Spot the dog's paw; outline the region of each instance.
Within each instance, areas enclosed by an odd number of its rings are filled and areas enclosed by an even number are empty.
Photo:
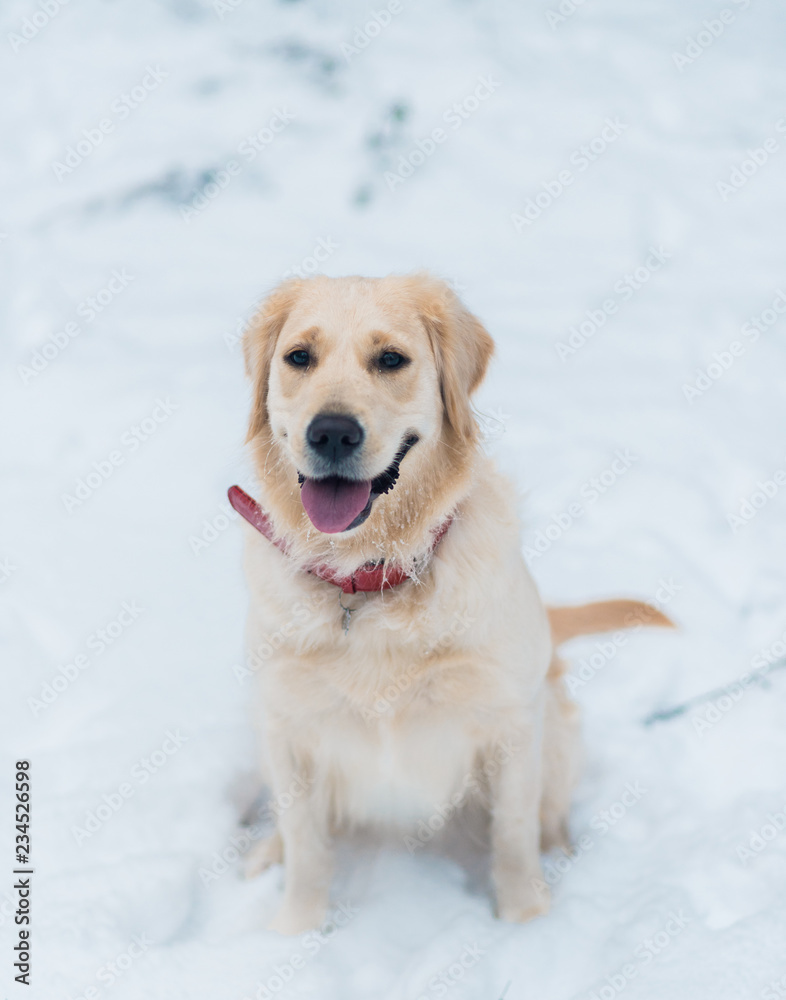
[[[497,915],[500,919],[514,923],[525,923],[548,912],[550,907],[550,890],[541,880],[521,892],[514,894],[507,891],[498,894],[497,907]]]
[[[548,912],[549,908],[549,900],[547,899],[529,904],[519,905],[509,903],[498,907],[498,915],[499,919],[514,923],[526,923],[535,918]]]
[[[267,925],[267,929],[286,935],[293,935],[316,929],[321,925],[325,915],[322,909],[318,909],[311,907],[301,909],[284,903],[274,919]]]
[[[245,878],[250,879],[255,877],[271,866],[283,863],[283,844],[279,833],[275,832],[270,836],[259,841],[249,850],[244,859],[243,871]]]

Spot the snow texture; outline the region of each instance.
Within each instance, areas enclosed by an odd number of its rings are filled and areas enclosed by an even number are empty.
[[[779,0],[539,0],[529,3],[434,0],[429,4],[174,0],[11,0],[2,6],[0,279],[4,359],[0,388],[3,432],[2,527],[2,971],[7,996],[63,1000],[307,998],[527,1000],[774,997],[786,994],[786,672],[770,669],[786,651],[784,374],[786,91],[786,20]],[[281,895],[281,868],[244,882],[232,843],[254,791],[254,742],[249,718],[252,683],[238,680],[245,604],[239,525],[224,514],[227,485],[252,482],[243,442],[249,400],[237,335],[257,299],[292,269],[377,275],[426,268],[451,281],[497,339],[497,358],[477,401],[491,448],[520,491],[524,546],[543,594],[554,604],[625,594],[657,601],[682,627],[674,635],[641,631],[619,646],[580,640],[569,651],[583,717],[587,760],[571,818],[576,853],[543,859],[554,891],[551,913],[523,927],[496,922],[486,888],[434,853],[368,846],[346,854],[335,890],[341,926],[320,937],[286,939],[264,929]],[[12,762],[32,760],[33,985],[13,982]],[[650,714],[731,683],[757,667],[756,682],[647,726]]]

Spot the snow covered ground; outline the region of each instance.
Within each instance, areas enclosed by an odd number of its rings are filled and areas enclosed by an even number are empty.
[[[60,1000],[314,998],[526,1000],[779,997],[786,991],[786,672],[767,667],[786,653],[784,372],[786,93],[786,23],[779,0],[534,0],[530,3],[208,0],[8,0],[2,7],[0,277],[4,361],[0,381],[4,449],[0,541],[3,761],[0,962],[6,996]],[[582,640],[570,650],[585,730],[587,763],[571,820],[577,851],[545,860],[554,895],[551,914],[521,928],[494,921],[487,894],[451,862],[429,854],[366,848],[347,858],[335,889],[336,927],[293,941],[263,930],[280,894],[281,870],[242,882],[232,840],[254,787],[248,684],[238,681],[245,607],[238,524],[224,516],[225,487],[250,481],[242,444],[249,398],[236,337],[254,301],[288,271],[382,274],[422,267],[452,280],[498,341],[498,358],[478,401],[491,447],[522,493],[523,541],[541,589],[552,603],[628,594],[658,601],[683,627],[674,635],[639,632],[623,646]],[[12,762],[32,760],[32,987],[13,982]],[[733,682],[754,668],[756,681],[648,726],[649,715]]]

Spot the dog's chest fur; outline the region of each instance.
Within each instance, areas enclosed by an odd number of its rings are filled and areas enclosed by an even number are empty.
[[[403,824],[429,816],[456,791],[473,768],[483,736],[482,708],[502,699],[479,663],[462,648],[450,645],[469,633],[466,616],[451,628],[434,632],[423,620],[418,629],[397,629],[396,598],[383,605],[376,594],[357,611],[347,636],[340,627],[341,615],[336,594],[330,594],[308,622],[304,619],[299,640],[279,649],[260,670],[260,692],[266,715],[275,706],[274,728],[278,719],[286,719],[284,738],[290,738],[330,798],[330,810],[341,822]]]
[[[331,812],[339,825],[377,823],[389,826],[404,826],[429,817],[461,787],[464,777],[473,770],[474,745],[468,725],[460,719],[442,720],[427,717],[383,719],[367,724],[358,724],[357,720],[340,713],[334,724],[322,728],[317,769],[331,800]]]
[[[250,650],[264,653],[258,659],[263,743],[285,740],[303,761],[326,800],[325,807],[341,824],[376,822],[401,826],[429,817],[457,796],[463,800],[485,758],[509,736],[544,672],[549,655],[541,604],[517,551],[490,547],[488,534],[477,546],[465,524],[459,524],[420,586],[409,583],[382,594],[344,596],[341,600],[357,610],[345,635],[338,589],[303,573],[288,573],[281,554],[264,539],[249,536],[248,573],[253,595],[247,640]]]

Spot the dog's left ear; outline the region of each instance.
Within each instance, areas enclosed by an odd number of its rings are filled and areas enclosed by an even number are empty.
[[[421,292],[421,316],[431,341],[438,369],[446,423],[463,440],[469,443],[477,440],[478,430],[471,408],[471,396],[484,377],[494,349],[494,341],[477,318],[470,313],[452,290],[442,282],[427,276],[415,276]]]
[[[267,399],[270,369],[278,337],[302,289],[303,280],[292,280],[279,285],[264,301],[246,329],[243,339],[243,348],[246,372],[253,384],[253,403],[247,441],[251,440],[263,431],[268,422]]]

